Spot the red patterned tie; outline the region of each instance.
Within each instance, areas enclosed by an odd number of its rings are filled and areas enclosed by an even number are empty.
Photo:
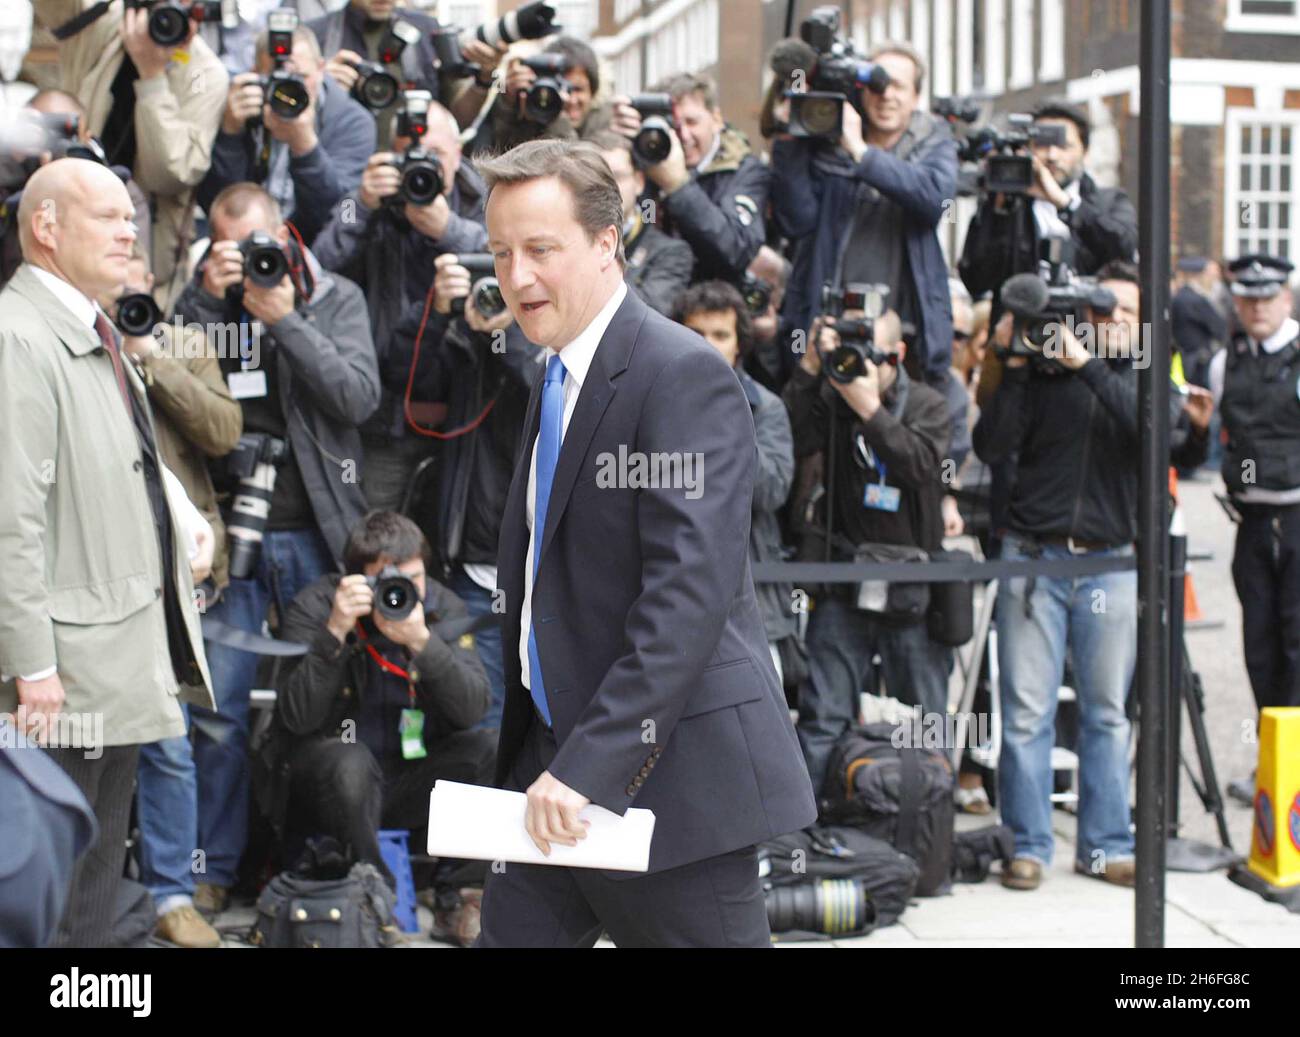
[[[114,331],[107,317],[101,312],[96,315],[95,328],[104,347],[112,361],[115,374],[124,403],[127,407],[128,415],[132,412],[131,404],[124,366],[119,345]]]

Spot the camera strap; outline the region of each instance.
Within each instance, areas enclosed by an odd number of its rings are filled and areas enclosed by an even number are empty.
[[[407,682],[411,706],[414,707],[415,699],[414,680],[409,671],[393,663],[384,657],[374,646],[367,637],[359,619],[356,623],[356,632],[359,640],[370,657],[383,672],[396,676]]]
[[[77,34],[106,14],[113,0],[100,0],[100,1],[51,31],[51,35],[57,40],[61,42]]]

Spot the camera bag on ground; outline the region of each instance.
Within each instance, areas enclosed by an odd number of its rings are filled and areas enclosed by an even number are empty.
[[[366,948],[390,946],[396,931],[393,918],[396,897],[377,868],[367,862],[352,864],[331,839],[310,840],[303,859],[295,868],[275,875],[256,900],[258,916],[249,935],[249,942],[261,947],[330,948]]]
[[[948,758],[937,749],[897,747],[892,743],[897,724],[873,724],[850,727],[835,745],[831,755],[819,805],[822,822],[851,826],[892,844],[894,848],[909,855],[921,867],[916,895],[929,896],[947,892],[950,882],[954,827],[953,777]]]
[[[895,923],[915,891],[919,871],[915,861],[883,841],[852,827],[813,826],[761,844],[758,849],[760,879],[763,885],[771,931],[783,940],[829,939],[838,936],[859,936]]]
[[[991,825],[975,830],[956,833],[954,840],[953,869],[953,881],[967,883],[981,883],[988,877],[994,860],[1000,860],[1005,868],[1010,866],[1014,856],[1014,835],[1009,827],[1002,825]]]

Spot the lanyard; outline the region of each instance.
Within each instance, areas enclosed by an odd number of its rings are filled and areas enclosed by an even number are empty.
[[[408,671],[384,658],[368,640],[359,620],[356,625],[356,631],[359,639],[374,662],[385,672],[401,678],[407,682],[411,708],[415,707],[415,696],[414,683]]]

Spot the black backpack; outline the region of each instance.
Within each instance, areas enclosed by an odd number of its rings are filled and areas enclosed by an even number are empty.
[[[826,823],[851,826],[888,842],[914,859],[921,868],[916,894],[927,897],[949,891],[953,852],[954,805],[952,769],[946,756],[936,749],[895,747],[892,740],[897,725],[883,723],[850,727],[833,748],[820,803],[821,820]]]
[[[814,826],[764,843],[758,847],[759,873],[764,890],[771,931],[786,940],[827,939],[836,936],[858,936],[895,923],[914,893],[920,869],[912,859],[886,843],[852,827]]]

